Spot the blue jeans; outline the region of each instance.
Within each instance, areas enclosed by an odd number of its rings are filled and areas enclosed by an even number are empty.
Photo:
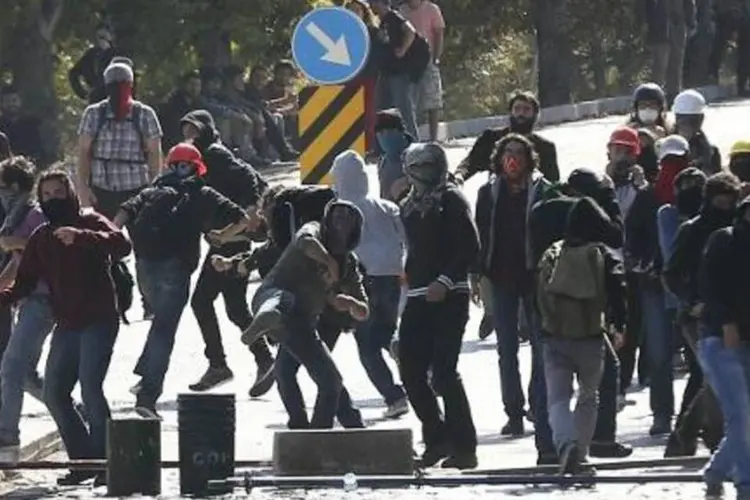
[[[301,405],[304,410],[304,403],[295,377],[300,365],[304,366],[313,382],[317,385],[318,393],[312,418],[308,426],[315,429],[331,429],[338,411],[343,385],[342,377],[328,349],[316,332],[317,318],[297,308],[294,295],[287,291],[268,287],[259,289],[252,301],[252,307],[256,317],[269,310],[277,309],[282,315],[283,328],[274,334],[280,345],[274,369],[278,388],[282,400],[289,413],[291,426],[304,426],[304,420],[299,411]]]
[[[674,334],[669,315],[666,310],[665,296],[661,284],[644,283],[641,289],[642,319],[642,329],[647,355],[649,359],[650,395],[650,405],[654,418],[671,419],[674,414],[674,407],[673,370],[672,359],[674,352]]]
[[[394,105],[399,111],[403,119],[406,131],[418,142],[419,138],[416,113],[416,101],[417,85],[410,79],[408,75],[387,75],[386,79],[391,98]]]
[[[0,406],[0,439],[15,443],[19,441],[19,424],[21,416],[25,386],[29,373],[36,370],[45,341],[54,327],[55,323],[48,295],[32,295],[19,303],[16,320],[9,343],[0,366],[0,371],[2,402]],[[43,394],[31,394],[42,399]]]
[[[698,343],[699,356],[704,373],[719,402],[724,418],[725,435],[703,474],[708,482],[717,483],[733,478],[739,492],[750,495],[750,346],[746,343],[737,349],[724,348],[723,340],[719,337],[704,337]]]
[[[57,426],[68,455],[71,459],[94,458],[106,458],[106,429],[110,414],[109,406],[104,394],[102,386],[110,365],[113,348],[119,328],[119,322],[116,317],[111,320],[100,322],[81,329],[73,330],[57,327],[53,333],[45,371],[44,400]],[[88,429],[74,407],[71,394],[77,383],[80,383],[82,399],[88,418]]]
[[[389,406],[405,396],[404,389],[395,384],[393,376],[383,357],[383,352],[389,349],[391,342],[396,330],[399,316],[399,305],[401,294],[401,284],[398,276],[368,276],[365,280],[365,288],[368,296],[370,308],[370,314],[367,320],[359,324],[354,332],[358,348],[360,360],[370,380]]]
[[[150,305],[154,315],[142,353],[133,372],[142,377],[141,388],[137,396],[137,406],[153,409],[163,390],[163,384],[168,368],[180,319],[188,300],[190,289],[190,271],[178,258],[162,261],[152,261],[140,258],[136,262],[137,278],[144,297]]]
[[[537,451],[541,454],[554,453],[555,449],[552,439],[552,433],[548,423],[547,392],[544,370],[543,351],[538,313],[535,308],[533,294],[520,294],[493,283],[492,288],[492,311],[497,339],[502,397],[506,415],[511,419],[523,419],[525,400],[521,383],[518,358],[519,344],[518,319],[519,305],[523,307],[529,324],[532,353],[532,370],[529,388],[529,401],[534,422]]]

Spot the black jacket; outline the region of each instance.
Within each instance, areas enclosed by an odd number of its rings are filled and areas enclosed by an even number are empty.
[[[722,336],[722,326],[733,323],[738,325],[741,338],[745,341],[750,341],[750,308],[747,303],[747,285],[750,281],[750,227],[744,222],[738,221],[734,227],[721,229],[713,233],[707,243],[699,273],[699,294],[705,305],[701,318],[707,328],[701,329],[704,335],[713,336]]]
[[[91,47],[84,54],[75,64],[69,72],[69,80],[71,87],[76,95],[82,99],[87,99],[91,104],[107,98],[103,74],[113,57],[118,54],[114,48],[103,50],[97,47]]]
[[[181,123],[181,119],[190,112],[199,109],[205,109],[206,105],[201,97],[194,100],[190,101],[184,91],[178,90],[172,94],[169,98],[158,110],[159,119],[163,129],[162,146],[164,151],[169,151],[169,149],[183,140]]]
[[[719,149],[711,143],[705,135],[701,132],[689,140],[690,150],[690,165],[699,169],[709,176],[722,170],[722,164],[721,155]]]
[[[656,197],[654,187],[650,185],[640,190],[636,196],[625,222],[625,232],[626,236],[625,247],[626,260],[633,263],[636,270],[643,274],[652,278],[655,285],[661,286],[659,278],[662,267],[662,259],[659,243],[657,217],[659,203]]]
[[[723,226],[714,223],[702,213],[683,223],[678,230],[672,248],[672,253],[669,259],[665,264],[663,272],[664,279],[668,289],[686,305],[693,305],[700,302],[698,276],[705,248],[711,234]]]
[[[476,263],[479,250],[479,237],[472,218],[470,206],[458,187],[450,183],[443,193],[437,207],[424,215],[416,209],[407,216],[402,216],[408,242],[406,268],[406,274],[410,297],[423,296],[431,283],[437,280],[444,284],[451,291],[468,291],[468,276],[470,268]]]
[[[36,118],[31,116],[21,116],[12,121],[6,117],[0,118],[0,131],[6,135],[10,144],[10,148],[13,154],[26,156],[34,161],[40,168],[45,166],[54,158],[49,158],[45,148],[45,141],[42,140],[41,125],[40,121]]]
[[[491,171],[490,159],[498,140],[512,132],[509,127],[495,129],[486,129],[476,141],[468,155],[457,168],[456,173],[466,180],[480,171]],[[539,158],[539,170],[546,179],[551,182],[557,182],[560,178],[556,147],[554,143],[544,138],[536,133],[532,133],[529,137],[534,146]]]

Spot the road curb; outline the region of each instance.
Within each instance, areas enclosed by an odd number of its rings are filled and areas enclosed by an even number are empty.
[[[544,108],[540,112],[539,124],[543,126],[575,121],[605,117],[609,115],[626,114],[631,110],[631,96],[625,96],[611,97],[559,106]],[[486,129],[507,126],[509,121],[507,115],[492,116],[439,123],[438,136],[441,141],[478,136]],[[705,96],[708,103],[729,98],[736,96],[736,88],[732,85],[710,85],[696,88]],[[423,124],[420,128],[420,137],[428,137],[428,129]]]
[[[61,442],[59,434],[57,430],[48,433],[34,440],[27,444],[21,446],[20,453],[20,461],[30,461],[44,458],[59,450]],[[17,472],[0,471],[0,483],[10,480],[18,474]]]

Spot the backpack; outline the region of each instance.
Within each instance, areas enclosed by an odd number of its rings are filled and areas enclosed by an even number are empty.
[[[187,241],[201,231],[196,225],[198,218],[194,211],[195,204],[192,202],[200,191],[202,185],[196,178],[175,183],[157,182],[141,192],[142,205],[131,221],[127,225],[136,255],[153,260],[165,260],[182,255]]]
[[[145,143],[145,139],[141,125],[141,118],[143,111],[143,104],[134,100],[133,103],[131,117],[126,120],[131,123],[138,136],[140,144],[140,150],[143,154],[143,159],[138,161],[138,163],[147,162]],[[107,99],[97,104],[97,124],[96,131],[92,137],[92,153],[94,149],[93,145],[95,145],[104,127],[113,120],[108,117],[109,103]],[[95,158],[104,162],[111,161],[116,161],[126,163],[133,163],[133,160],[117,158]]]
[[[133,292],[135,284],[134,277],[123,260],[112,262],[110,270],[116,293],[118,312],[123,323],[127,325],[130,324],[126,316],[126,314],[132,305],[134,296]]]
[[[543,330],[552,335],[575,339],[591,338],[602,334],[602,316],[606,307],[605,267],[604,256],[598,244],[592,243],[581,246],[569,246],[558,240],[545,252],[539,264],[537,282],[537,299],[542,319]]]

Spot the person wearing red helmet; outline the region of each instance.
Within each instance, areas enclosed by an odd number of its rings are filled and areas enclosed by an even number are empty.
[[[126,226],[133,242],[139,288],[148,302],[153,308],[154,316],[145,346],[134,371],[142,380],[132,389],[136,396],[136,410],[141,414],[154,417],[156,403],[162,392],[164,379],[168,368],[179,321],[189,296],[191,274],[197,267],[200,257],[200,238],[207,228],[217,228],[207,231],[215,241],[225,241],[248,228],[252,229],[256,222],[240,207],[203,182],[207,169],[198,148],[188,143],[180,143],[170,150],[164,172],[147,188],[121,206],[114,221],[119,227]]]

